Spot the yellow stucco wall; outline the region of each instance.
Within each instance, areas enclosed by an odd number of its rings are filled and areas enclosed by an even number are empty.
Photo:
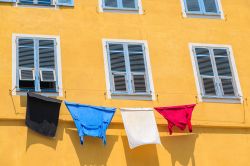
[[[15,7],[11,4],[5,3],[0,3],[0,105],[0,165],[127,165],[174,165],[176,160],[176,165],[248,165],[250,161],[248,156],[250,152],[250,120],[249,107],[250,85],[249,54],[250,32],[249,25],[250,19],[249,0],[234,1],[230,0],[222,0],[222,6],[225,16],[224,20],[214,19],[183,18],[180,0],[142,0],[144,15],[134,14],[102,13],[98,12],[98,0],[75,0],[75,8],[64,7],[59,9],[20,7]],[[9,91],[12,87],[12,37],[13,33],[20,34],[55,35],[60,37],[62,68],[62,75],[64,95],[61,99],[87,104],[118,107],[146,107],[176,105],[196,103],[197,92],[193,72],[188,43],[225,44],[232,46],[244,100],[244,104],[206,103],[198,103],[193,115],[194,134],[182,133],[177,130],[173,136],[169,136],[165,128],[166,122],[159,114],[155,113],[161,137],[162,145],[147,145],[134,150],[129,149],[119,110],[117,111],[112,124],[108,130],[107,146],[103,146],[100,140],[88,138],[83,147],[80,145],[76,130],[69,114],[64,105],[62,106],[58,131],[56,139],[49,139],[28,130],[24,123],[26,98],[18,96],[10,96]],[[106,87],[105,83],[104,60],[102,45],[102,38],[115,39],[144,40],[148,41],[150,61],[155,91],[158,97],[156,101],[114,100],[110,100],[105,97]]]

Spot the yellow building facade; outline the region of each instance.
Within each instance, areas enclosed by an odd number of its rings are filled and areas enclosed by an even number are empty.
[[[250,56],[248,56],[250,39],[249,23],[250,19],[249,0],[232,1],[228,0],[216,0],[217,14],[200,12],[196,13],[188,12],[188,3],[181,0],[139,0],[135,10],[105,8],[104,0],[76,0],[72,5],[58,5],[58,3],[50,5],[26,4],[20,2],[0,2],[0,100],[0,166],[25,165],[120,165],[148,165],[152,166],[181,165],[196,165],[200,166],[223,165],[249,165],[250,141],[250,111],[248,99],[250,95],[250,72],[249,68]],[[110,126],[107,131],[107,145],[103,145],[100,139],[87,137],[83,146],[81,146],[75,125],[66,107],[62,104],[56,137],[51,139],[40,135],[29,129],[25,126],[26,96],[17,90],[17,69],[16,58],[18,45],[16,41],[22,37],[30,38],[55,39],[57,62],[57,72],[58,92],[53,94],[59,99],[92,105],[121,108],[126,107],[151,108],[161,106],[168,106],[190,104],[197,104],[193,113],[193,133],[184,132],[175,128],[173,136],[168,134],[167,127],[167,122],[159,113],[155,112],[156,119],[162,145],[146,145],[133,149],[129,148],[119,108],[117,110]],[[140,43],[145,47],[148,85],[149,95],[113,95],[107,57],[108,52],[106,46],[107,42]],[[225,97],[226,90],[230,85],[226,88],[222,87],[223,92],[219,92],[217,85],[208,92],[215,91],[223,96],[206,98],[200,81],[203,77],[198,74],[195,53],[198,54],[196,48],[204,48],[208,50],[224,49],[228,51],[232,77],[222,78],[218,69],[217,74],[222,86],[224,86],[222,79],[233,79],[234,97]],[[217,66],[215,50],[213,55]],[[210,81],[208,76],[202,82]],[[190,10],[196,10],[194,5]],[[210,4],[211,11],[214,6]]]

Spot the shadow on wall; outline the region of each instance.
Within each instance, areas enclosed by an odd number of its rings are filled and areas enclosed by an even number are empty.
[[[125,153],[126,161],[127,165],[130,166],[157,166],[159,165],[159,161],[158,159],[156,145],[146,145],[140,146],[134,149],[130,149],[127,137],[126,136],[122,136],[122,140]]]
[[[101,139],[92,137],[85,137],[84,139],[84,143],[81,147],[80,141],[77,130],[69,129],[66,128],[65,130],[66,132],[70,137],[73,145],[77,154],[80,164],[81,165],[93,165],[97,166],[100,165],[104,166],[107,165],[107,160],[108,160],[114,145],[118,140],[118,136],[108,135],[107,136],[107,144],[105,145],[103,145],[103,143]]]
[[[37,132],[32,130],[33,129],[28,128],[27,133],[26,150],[27,152],[29,148],[29,147],[33,145],[34,144],[42,144],[46,146],[50,147],[54,149],[56,149],[58,141],[59,140],[63,140],[64,127],[62,125],[58,124],[56,135],[54,138],[48,137],[38,133]]]
[[[187,166],[191,159],[192,166],[195,166],[195,161],[194,152],[196,139],[198,138],[198,134],[187,134],[189,135],[185,135],[171,136],[161,137],[161,140],[162,144],[165,148],[169,152],[171,156],[172,166],[176,166],[176,162],[178,162],[183,166]]]

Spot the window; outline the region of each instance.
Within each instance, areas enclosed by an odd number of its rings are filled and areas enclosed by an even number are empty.
[[[141,15],[142,13],[141,4],[141,0],[100,0],[101,10],[102,11],[121,11],[119,12],[124,11],[135,12],[137,13],[138,11]]]
[[[183,0],[184,2],[185,9],[185,13],[188,15],[196,15],[213,16],[220,16],[221,14],[220,3],[219,1],[221,0]]]
[[[74,0],[0,0],[0,2],[11,2],[15,3],[19,5],[33,5],[48,6],[74,6]]]
[[[144,43],[140,42],[127,42],[105,41],[105,47],[107,56],[106,56],[108,64],[108,82],[109,86],[108,87],[112,96],[126,96],[129,98],[128,96],[142,96],[143,99],[152,99],[152,85],[151,76],[148,69],[149,63],[148,64],[149,59],[146,55],[146,48]]]
[[[239,99],[241,96],[240,88],[239,88],[237,72],[234,70],[237,70],[233,68],[235,65],[232,59],[231,50],[227,47],[223,47],[217,46],[219,47],[209,46],[192,46],[193,58],[195,62],[195,67],[196,73],[198,77],[199,86],[202,98],[206,98],[229,99]]]
[[[59,74],[59,68],[60,68],[58,52],[58,39],[54,38],[45,37],[17,36],[15,39],[15,50],[16,55],[14,55],[16,60],[15,61],[15,73],[14,75],[16,79],[14,85],[16,92],[24,92],[31,91],[45,93],[58,93],[61,86],[61,74]]]

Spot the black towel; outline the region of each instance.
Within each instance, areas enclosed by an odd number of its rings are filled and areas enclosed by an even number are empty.
[[[27,102],[26,121],[26,125],[33,130],[37,132],[46,136],[53,137],[55,136],[57,128],[61,103],[63,101],[51,98],[50,98],[40,95],[33,93],[28,92],[27,95]]]

